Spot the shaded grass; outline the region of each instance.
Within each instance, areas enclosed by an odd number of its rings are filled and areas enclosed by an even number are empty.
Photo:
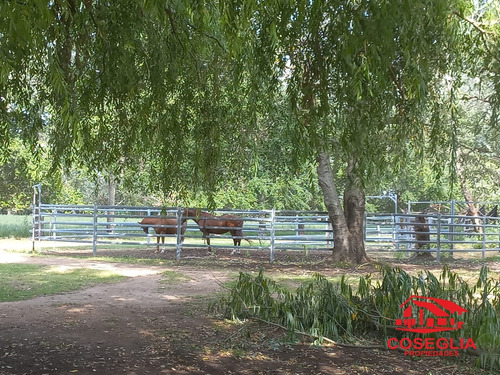
[[[285,275],[281,274],[277,275],[268,275],[269,278],[278,283],[287,290],[291,292],[294,291],[304,283],[313,281],[315,277],[315,273],[309,273],[298,275],[291,274]],[[325,277],[325,279],[333,283],[337,283],[341,281],[346,275],[337,275],[332,276],[328,277]],[[357,281],[357,277],[350,278],[346,278],[346,282],[354,286]]]
[[[77,290],[102,283],[107,283],[121,281],[127,277],[108,271],[97,270],[80,268],[70,269],[58,267],[24,264],[0,264],[0,273],[2,276],[0,280],[0,302],[25,300],[40,296],[49,295]]]

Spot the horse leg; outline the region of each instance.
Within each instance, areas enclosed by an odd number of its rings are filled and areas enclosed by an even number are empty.
[[[208,247],[208,253],[211,254],[212,254],[211,248],[210,245],[210,234],[206,234],[205,236]]]
[[[161,252],[162,254],[165,253],[165,249],[164,245],[165,237],[163,236],[161,237],[162,241],[162,246],[163,244]]]
[[[157,236],[157,247],[155,251],[155,253],[158,253],[159,251],[159,246],[160,238],[161,237]]]
[[[243,237],[243,232],[240,230],[239,230],[235,233],[237,233],[237,237],[236,242],[237,246],[241,246],[241,242],[242,238],[240,237]]]
[[[239,254],[240,252],[239,248],[236,247],[241,245],[241,239],[235,237],[238,237],[242,234],[238,233],[241,231],[231,231],[231,234],[233,238],[233,243],[234,247],[230,255],[237,253]]]

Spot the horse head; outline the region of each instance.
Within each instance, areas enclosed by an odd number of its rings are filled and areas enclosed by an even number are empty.
[[[190,208],[185,208],[182,214],[183,217],[185,217],[184,221],[189,219],[193,219],[195,222],[199,222],[198,221],[201,216],[202,211],[200,209]]]
[[[146,234],[150,233],[149,232],[149,226],[143,222],[145,221],[144,219],[139,222],[138,223]]]

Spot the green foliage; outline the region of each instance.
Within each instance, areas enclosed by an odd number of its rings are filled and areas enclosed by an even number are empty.
[[[168,196],[173,185],[179,191],[203,185],[213,187],[221,175],[222,162],[229,163],[237,172],[239,161],[247,159],[241,155],[250,133],[240,135],[241,124],[253,116],[245,109],[248,102],[248,87],[232,85],[223,44],[218,40],[217,9],[213,4],[193,4],[189,0],[166,5],[154,2],[129,2],[104,3],[92,1],[52,2],[36,1],[32,4],[2,2],[0,6],[0,93],[1,127],[2,141],[6,143],[20,134],[34,149],[40,146],[49,149],[55,169],[61,165],[84,164],[91,170],[117,169],[122,158],[138,163],[137,155],[143,162],[142,168],[150,170],[151,186]]]
[[[344,185],[346,161],[354,155],[367,192],[377,194],[382,188],[415,197],[449,194],[449,182],[441,180],[438,188],[432,188],[433,173],[451,163],[453,129],[463,125],[460,99],[484,103],[474,112],[482,115],[467,119],[467,135],[487,131],[486,144],[490,150],[499,149],[494,141],[500,93],[498,4],[494,1],[479,3],[468,0],[452,1],[311,1],[169,1],[37,1],[0,1],[0,155],[3,163],[0,181],[0,208],[25,210],[34,182],[51,186],[50,200],[62,203],[103,202],[102,181],[114,176],[122,184],[117,201],[130,204],[178,202],[201,193],[204,206],[218,207],[262,205],[291,208],[316,208],[316,194],[304,182],[313,179],[313,173],[300,174],[297,167],[311,167],[319,149],[329,150],[339,183]],[[477,188],[482,197],[495,194],[492,188],[496,163],[470,156],[470,175],[481,178]],[[83,181],[93,176],[98,183],[94,194],[74,188],[71,165],[87,166]],[[425,151],[437,159],[433,169],[421,161]],[[394,173],[403,174],[407,164],[413,167],[408,178],[394,182]],[[18,143],[28,148],[21,156],[9,147]],[[477,138],[472,146],[477,150],[482,140]],[[467,88],[474,86],[473,96]]]
[[[457,339],[461,337],[472,337],[478,347],[481,366],[495,368],[500,367],[500,297],[499,282],[489,276],[487,267],[482,268],[476,282],[470,285],[457,274],[446,267],[437,277],[429,271],[413,276],[398,268],[382,267],[380,280],[374,281],[370,275],[360,277],[357,286],[353,288],[344,277],[338,282],[332,283],[323,276],[317,274],[309,281],[303,283],[292,293],[275,282],[265,277],[262,270],[256,277],[241,272],[238,281],[229,294],[221,300],[217,306],[225,311],[227,317],[241,319],[253,317],[285,326],[292,337],[298,332],[304,332],[316,337],[321,341],[323,337],[336,340],[351,341],[357,338],[376,337],[417,337],[418,334],[394,330],[394,320],[402,315],[401,306],[411,295],[417,295],[451,300],[467,310],[463,327],[459,330],[435,333],[435,337],[449,337]]]
[[[92,170],[116,166],[124,156],[141,157],[146,162],[157,189],[179,191],[203,186],[213,188],[218,181],[235,172],[245,171],[249,153],[262,150],[256,143],[266,131],[291,135],[274,152],[287,149],[299,159],[311,161],[319,145],[327,147],[343,161],[353,150],[361,154],[362,170],[371,172],[387,164],[391,158],[381,157],[398,151],[391,147],[392,142],[423,139],[424,132],[418,121],[426,101],[439,93],[435,88],[461,40],[450,12],[467,10],[462,1],[453,3],[453,9],[445,2],[411,1],[401,5],[400,1],[361,1],[350,3],[317,1],[279,2],[266,3],[250,1],[244,3],[175,1],[167,4],[148,1],[99,2],[95,1],[49,2],[36,0],[31,3],[2,2],[0,6],[0,88],[1,132],[4,143],[19,134],[35,148],[42,145],[50,149],[56,165],[75,162],[86,164]],[[295,112],[294,116],[285,116],[278,128],[276,104],[282,93]],[[269,128],[258,120],[274,120]]]
[[[451,36],[456,30],[456,22],[450,22],[448,3],[430,3],[426,1],[411,1],[402,6],[400,1],[362,1],[346,4],[341,2],[309,1],[304,0],[271,6],[249,1],[244,11],[233,4],[223,4],[223,23],[227,23],[229,34],[236,27],[242,27],[236,38],[227,38],[238,46],[242,44],[240,64],[267,67],[273,74],[262,68],[260,72],[247,67],[252,72],[251,79],[261,81],[286,82],[286,97],[295,112],[295,117],[288,127],[295,146],[294,155],[302,160],[312,160],[321,148],[329,151],[340,169],[354,152],[359,163],[359,174],[367,181],[394,166],[396,159],[401,163],[408,149],[424,147],[427,131],[421,122],[428,120],[431,108],[427,107],[428,100],[438,97],[440,80],[455,47]],[[247,24],[257,25],[247,31]],[[431,129],[440,125],[432,121]]]
[[[219,187],[214,195],[215,207],[228,209],[232,208],[241,209],[268,209],[272,208],[281,209],[299,210],[324,209],[321,196],[318,190],[317,186],[311,184],[307,177],[302,174],[291,178],[284,178],[278,177],[274,179],[263,177],[254,177],[249,180],[231,183],[227,183]],[[206,194],[202,191],[196,195],[188,194],[185,200],[184,204],[196,207],[206,207],[209,203]]]
[[[0,212],[21,212],[29,207],[31,201],[33,169],[34,158],[30,156],[28,151],[18,139],[7,148],[4,163],[0,163]]]
[[[68,181],[61,170],[52,170],[51,165],[50,156],[45,149],[41,148],[35,153],[17,137],[12,140],[8,148],[5,151],[3,163],[0,161],[0,212],[26,213],[31,207],[33,190],[32,186],[39,183],[42,183],[42,199],[44,202],[51,201],[59,203],[79,204],[83,203],[82,197],[82,193],[75,184]],[[87,174],[86,179],[90,177]]]

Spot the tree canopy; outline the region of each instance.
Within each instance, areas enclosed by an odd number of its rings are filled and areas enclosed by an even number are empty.
[[[385,157],[400,154],[392,151],[403,143],[417,143],[440,127],[441,104],[433,100],[440,95],[448,75],[458,79],[470,69],[491,81],[482,84],[491,87],[492,120],[496,120],[498,96],[498,26],[493,23],[499,12],[492,3],[476,4],[468,1],[440,2],[425,1],[353,2],[310,1],[232,2],[203,1],[189,2],[122,1],[114,2],[36,0],[29,3],[10,1],[0,4],[0,56],[1,128],[3,144],[17,134],[34,146],[48,144],[57,162],[69,162],[78,158],[91,167],[117,167],[123,155],[140,155],[147,158],[163,179],[172,180],[172,186],[193,185],[199,180],[212,185],[222,162],[237,163],[257,137],[256,126],[259,108],[263,112],[271,97],[280,91],[290,100],[298,121],[289,121],[287,132],[296,152],[310,158],[320,147],[343,152],[342,160],[354,152],[358,154],[362,171],[375,171],[374,165],[388,162]],[[485,58],[466,67],[463,58],[472,61],[471,46]]]
[[[275,180],[277,176],[297,176],[318,164],[318,178],[332,222],[339,222],[336,231],[350,238],[358,231],[367,187],[386,182],[403,167],[427,153],[436,159],[435,170],[448,163],[453,168],[463,147],[478,147],[478,131],[496,132],[500,99],[500,40],[499,5],[493,1],[461,0],[452,1],[408,0],[373,1],[279,0],[264,1],[246,0],[150,1],[35,0],[29,2],[9,1],[0,2],[0,114],[1,156],[7,161],[11,143],[20,138],[36,156],[49,155],[54,170],[74,163],[108,175],[110,179],[121,176],[130,165],[149,172],[148,188],[180,196],[203,189],[209,195],[208,205],[214,206],[216,191],[250,176]],[[485,112],[489,121],[477,125],[472,117],[464,121],[468,103],[482,103],[475,113]],[[465,121],[475,142],[463,142]],[[488,141],[489,151],[497,145]],[[343,206],[338,198],[344,194]]]
[[[2,140],[5,146],[13,136],[19,135],[36,149],[39,145],[49,147],[56,164],[66,164],[76,161],[97,169],[119,169],[125,158],[139,156],[149,162],[144,165],[153,170],[157,185],[164,189],[212,184],[223,157],[237,152],[246,136],[240,124],[245,117],[247,97],[240,91],[245,88],[232,84],[227,68],[228,57],[216,34],[216,25],[209,4],[182,2],[173,3],[125,1],[111,2],[75,1],[2,2],[0,9],[1,72],[0,76]],[[225,133],[234,134],[231,138],[221,137]]]

